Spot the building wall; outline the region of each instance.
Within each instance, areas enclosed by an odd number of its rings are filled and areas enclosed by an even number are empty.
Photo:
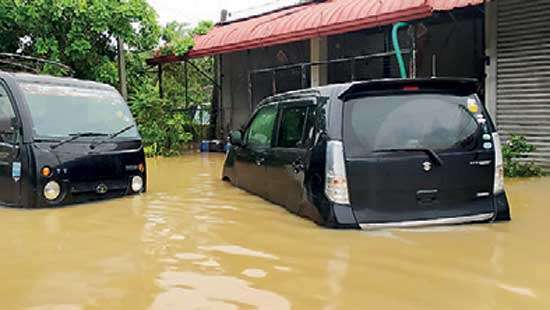
[[[486,6],[488,20],[487,35],[488,54],[491,60],[487,71],[489,75],[487,80],[488,96],[489,100],[496,102],[495,109],[496,123],[502,138],[505,142],[513,135],[521,135],[526,137],[529,143],[535,146],[536,150],[523,160],[533,161],[550,173],[550,54],[548,50],[550,43],[550,38],[548,30],[550,10],[550,1],[544,0],[500,0],[490,2]]]
[[[470,77],[482,80],[484,76],[484,44],[483,40],[484,18],[482,13],[473,9],[455,11],[453,18],[447,13],[427,19],[421,22],[426,26],[427,32],[417,40],[417,77],[430,77],[432,72],[432,55],[437,55],[437,75],[445,77]],[[335,59],[389,51],[393,50],[390,37],[391,33],[391,26],[345,34],[329,37],[329,59]],[[358,80],[386,77],[387,78],[399,78],[398,66],[394,56],[393,57],[356,62],[356,75]],[[329,79],[331,83],[349,81],[351,76],[351,65],[334,64],[329,66]],[[411,48],[411,40],[406,31],[400,31],[400,42],[403,49]],[[407,64],[411,65],[411,56],[404,56]]]
[[[221,96],[223,113],[222,118],[223,128],[225,135],[230,130],[237,129],[244,125],[260,100],[273,94],[272,75],[263,73],[253,75],[252,81],[253,85],[252,102],[249,97],[249,72],[254,70],[297,63],[309,62],[309,42],[303,41],[294,43],[247,51],[225,54],[221,56],[222,90]],[[277,77],[277,92],[281,92],[300,89],[300,75],[293,72],[278,72]]]
[[[268,73],[254,74],[252,80],[253,84],[252,101],[249,97],[249,84],[248,77],[249,71],[291,64],[310,62],[310,44],[308,40],[294,43],[242,52],[221,55],[223,124],[224,136],[231,130],[237,129],[244,125],[259,101],[275,92],[279,93],[302,88],[301,69],[283,70],[276,73],[276,90],[273,86],[273,76]],[[432,70],[432,55],[437,55],[437,75],[448,77],[471,77],[484,80],[484,16],[482,11],[476,8],[471,8],[438,15],[422,21],[428,31],[418,39],[417,77],[430,77]],[[394,50],[390,43],[391,26],[389,26],[328,37],[327,41],[328,49],[328,59],[337,59]],[[398,67],[395,57],[355,62],[356,80],[379,78],[399,77]],[[328,83],[351,82],[351,62],[327,65]],[[403,48],[411,48],[411,40],[406,31],[400,31],[400,41]],[[306,71],[306,88],[310,85],[309,66]],[[411,56],[406,56],[406,62],[411,65]]]

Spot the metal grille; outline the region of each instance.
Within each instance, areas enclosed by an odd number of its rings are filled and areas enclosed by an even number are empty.
[[[550,29],[548,19],[550,15],[550,0],[498,0],[497,5],[498,26],[497,31],[497,56],[498,60],[497,69],[497,124],[505,139],[512,134],[525,135],[531,144],[536,145],[537,149],[530,158],[550,172]]]

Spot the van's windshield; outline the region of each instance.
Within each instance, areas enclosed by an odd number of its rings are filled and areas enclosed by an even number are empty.
[[[135,123],[128,106],[120,95],[114,90],[100,90],[63,86],[25,83],[21,85],[27,102],[33,122],[34,136],[41,138],[62,138],[83,133],[89,133],[110,135]],[[136,127],[134,127],[118,136],[122,138],[140,138]]]
[[[437,94],[416,94],[414,95],[403,95],[368,97],[359,98],[346,102],[344,120],[344,137],[347,156],[352,157],[366,156],[374,152],[388,150],[424,149],[436,151],[461,150],[472,150],[479,142],[480,128],[476,119],[476,113],[482,113],[475,96],[466,97]]]

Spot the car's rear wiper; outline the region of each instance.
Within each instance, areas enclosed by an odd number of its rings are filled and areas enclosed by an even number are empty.
[[[440,156],[434,151],[432,149],[426,148],[391,148],[389,149],[379,149],[374,151],[374,153],[395,152],[423,152],[425,153],[434,161],[440,166],[443,166],[444,163]]]
[[[69,134],[70,138],[65,139],[49,147],[52,149],[55,149],[65,144],[69,143],[78,139],[82,137],[93,137],[106,136],[108,135],[104,133],[92,132],[77,132],[79,133],[75,133]]]
[[[92,143],[89,147],[93,149],[100,145],[105,143],[108,141],[113,139],[130,130],[136,126],[135,124],[132,124],[112,134],[108,135],[108,137],[98,142]]]

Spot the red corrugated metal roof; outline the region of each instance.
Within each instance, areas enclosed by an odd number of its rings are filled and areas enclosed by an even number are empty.
[[[388,25],[400,21],[406,21],[428,17],[435,11],[452,9],[465,6],[481,4],[484,0],[326,0],[293,7],[239,21],[217,26],[206,35],[195,37],[195,48],[189,53],[188,57],[198,57],[257,48],[308,39],[319,36],[339,34],[382,25]],[[168,56],[158,58],[149,63],[169,62],[176,60],[180,57]]]
[[[429,4],[433,9],[435,11],[444,11],[469,6],[479,5],[484,3],[484,0],[428,0]]]

